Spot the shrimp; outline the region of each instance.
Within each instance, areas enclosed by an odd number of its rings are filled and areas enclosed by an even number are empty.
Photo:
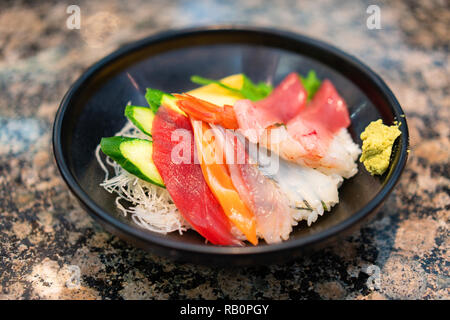
[[[199,99],[189,94],[186,93],[182,95],[178,94],[173,94],[177,99],[178,97],[177,103],[178,107],[195,119],[201,120],[208,123],[213,124],[222,124],[225,128],[234,129],[238,129],[238,123],[233,110],[233,106],[227,105],[221,107],[204,100]]]

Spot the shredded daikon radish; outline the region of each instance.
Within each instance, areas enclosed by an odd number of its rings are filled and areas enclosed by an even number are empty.
[[[115,201],[117,207],[126,217],[129,213],[134,222],[139,226],[147,230],[164,234],[177,231],[181,234],[188,229],[191,228],[187,222],[182,216],[175,205],[166,189],[157,186],[140,179],[124,170],[114,161],[107,156],[104,163],[100,151],[100,145],[98,145],[95,152],[97,161],[102,169],[105,173],[104,181],[100,184],[104,189],[111,193],[115,193],[118,195]],[[116,135],[145,139],[149,138],[142,133],[129,121]],[[121,204],[120,199],[129,202],[129,205]],[[110,171],[107,166],[112,167],[113,174],[110,178]]]

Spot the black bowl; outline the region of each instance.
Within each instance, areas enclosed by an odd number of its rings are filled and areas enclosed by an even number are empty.
[[[263,28],[222,26],[187,29],[164,32],[128,45],[107,56],[88,69],[72,86],[63,99],[56,116],[53,133],[53,144],[56,161],[60,171],[69,188],[88,212],[104,225],[106,229],[124,239],[152,252],[180,260],[193,262],[249,265],[257,263],[278,263],[303,255],[306,249],[316,248],[326,243],[356,226],[379,207],[398,181],[407,160],[408,136],[407,124],[400,106],[393,94],[380,77],[354,57],[325,43],[294,33]],[[289,240],[279,244],[241,247],[222,247],[205,244],[204,239],[191,230],[181,236],[177,233],[162,235],[141,229],[128,217],[124,217],[114,204],[115,197],[99,186],[104,176],[95,158],[94,151],[101,138],[114,135],[125,124],[124,107],[129,101],[136,105],[147,105],[144,96],[146,86],[168,91],[187,91],[197,86],[190,82],[190,75],[196,74],[215,79],[242,72],[257,81],[270,81],[277,85],[291,70],[305,74],[313,68],[320,78],[329,78],[348,103],[352,121],[349,130],[354,140],[361,145],[360,134],[371,121],[381,118],[387,125],[399,120],[402,134],[394,146],[391,165],[383,176],[372,176],[360,165],[358,175],[344,182],[340,190],[340,203],[309,228],[302,224],[296,227]]]

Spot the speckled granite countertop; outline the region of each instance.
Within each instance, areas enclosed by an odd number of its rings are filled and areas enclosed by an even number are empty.
[[[0,299],[164,299],[168,298],[295,299],[450,299],[448,220],[450,205],[450,146],[449,43],[450,8],[447,1],[339,1],[321,0],[296,2],[292,1],[261,1],[176,1],[164,1],[46,1],[1,1],[0,9]],[[335,246],[285,265],[225,270],[185,264],[176,264],[133,247],[104,231],[74,200],[59,175],[52,156],[50,134],[56,110],[65,92],[86,67],[121,45],[163,29],[221,22],[227,22],[278,27],[297,31],[329,42],[360,58],[382,76],[397,96],[407,116],[411,137],[411,151],[406,169],[398,185],[373,221]],[[81,8],[81,30],[68,30],[66,7],[74,2]],[[372,3],[381,8],[381,30],[369,30],[366,25],[367,8]]]

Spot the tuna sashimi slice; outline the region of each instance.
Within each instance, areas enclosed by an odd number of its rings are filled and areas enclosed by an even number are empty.
[[[192,127],[188,118],[181,114],[161,105],[154,119],[152,131],[153,143],[153,160],[161,176],[172,199],[182,215],[196,231],[213,244],[222,245],[241,245],[241,242],[234,237],[231,232],[231,226],[220,205],[210,190],[204,178],[200,165],[194,162],[194,144]],[[190,148],[182,148],[183,152],[189,152],[189,155],[184,154],[180,156],[189,163],[175,163],[172,154],[175,149],[181,142]],[[172,136],[177,129],[178,136],[184,141],[173,141]]]
[[[319,123],[332,133],[338,132],[341,128],[347,128],[351,123],[346,102],[339,94],[332,83],[327,79],[325,79],[311,101],[304,110],[301,111],[299,115],[306,121],[309,121]]]
[[[279,119],[279,123],[286,123],[306,107],[307,93],[301,82],[298,73],[292,72],[284,78],[284,79],[272,92],[269,96],[262,100],[255,102],[256,107],[260,110],[263,110],[268,113]]]
[[[350,119],[346,103],[336,90],[332,83],[327,79],[322,82],[320,87],[309,104],[295,117],[288,122],[286,126],[288,132],[295,140],[299,141],[308,152],[323,157],[327,151],[330,144],[335,134],[343,128],[347,128],[350,124]]]

